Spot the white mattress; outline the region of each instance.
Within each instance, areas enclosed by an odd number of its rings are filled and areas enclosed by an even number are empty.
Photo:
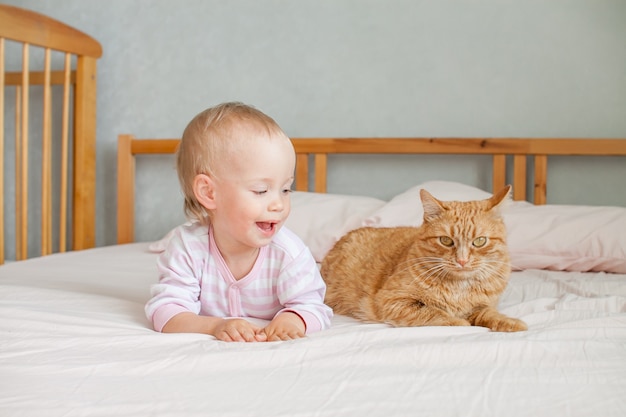
[[[0,266],[0,416],[416,416],[626,416],[626,274],[532,271],[515,272],[500,305],[503,312],[526,320],[530,330],[515,334],[494,333],[478,327],[391,328],[385,325],[361,323],[336,315],[331,329],[296,341],[248,344],[219,342],[209,336],[193,334],[160,334],[151,330],[143,310],[152,283],[156,281],[155,255],[147,251],[147,244],[132,244],[57,255]]]

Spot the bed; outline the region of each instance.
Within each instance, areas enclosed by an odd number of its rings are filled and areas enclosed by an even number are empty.
[[[210,336],[195,334],[160,334],[153,331],[143,312],[151,284],[156,281],[155,259],[168,237],[149,242],[134,242],[133,196],[142,191],[134,189],[135,160],[138,155],[175,152],[177,139],[137,139],[131,135],[120,135],[118,142],[118,244],[12,262],[0,268],[0,416],[393,416],[416,415],[441,416],[626,416],[626,207],[611,206],[556,205],[547,203],[548,164],[552,154],[603,155],[612,159],[626,156],[626,140],[570,139],[370,138],[313,138],[293,139],[297,154],[297,179],[288,226],[303,238],[319,262],[340,235],[362,225],[382,227],[419,224],[416,190],[423,187],[442,199],[472,199],[490,195],[489,191],[456,181],[425,181],[385,201],[370,196],[326,193],[331,178],[326,174],[335,154],[469,154],[492,155],[493,187],[512,182],[516,191],[505,213],[515,270],[499,306],[503,312],[528,322],[529,331],[511,334],[490,332],[481,327],[439,327],[393,328],[336,315],[330,329],[294,341],[249,344],[219,342]]]
[[[29,257],[95,247],[95,207],[96,105],[97,60],[103,54],[100,44],[90,36],[54,19],[25,9],[0,4],[0,140],[0,219],[0,265],[7,260],[22,260]]]

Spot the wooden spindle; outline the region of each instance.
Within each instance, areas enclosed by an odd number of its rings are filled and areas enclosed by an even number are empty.
[[[5,43],[4,38],[0,38],[0,91],[4,92],[0,96],[0,265],[4,264],[5,260],[5,252],[4,207],[4,145],[5,141],[4,134],[4,108],[5,74],[5,64],[4,59],[5,55],[5,51],[4,47]]]
[[[525,155],[514,155],[514,164],[513,171],[514,169],[513,180],[513,199],[517,201],[522,201],[526,200],[526,181],[527,159]]]
[[[308,186],[308,161],[309,155],[306,153],[300,153],[296,155],[296,190],[301,191],[309,191]]]
[[[19,212],[19,222],[16,222],[16,241],[17,245],[16,252],[16,260],[22,260],[27,258],[28,250],[28,152],[29,127],[28,125],[29,115],[29,44],[25,42],[23,46],[22,67],[21,106],[19,125],[20,123],[19,156],[16,148],[16,154],[19,158],[18,168],[19,172],[16,176],[16,194],[18,194],[16,200],[16,213]]]
[[[506,184],[506,155],[502,154],[497,154],[493,156],[492,192],[495,193],[502,189]]]
[[[538,205],[542,205],[547,203],[547,155],[536,155],[534,159],[534,204]]]
[[[43,127],[42,138],[42,156],[41,189],[41,255],[47,255],[52,253],[52,242],[51,213],[52,209],[51,200],[51,177],[52,173],[51,166],[51,100],[50,67],[50,49],[46,47],[44,55],[44,72],[43,95],[43,116],[42,123]]]
[[[70,109],[69,111],[70,99],[71,69],[71,54],[65,53],[65,60],[64,71],[63,94],[62,117],[61,148],[61,164],[60,169],[61,178],[60,183],[59,224],[59,252],[65,252],[67,245],[67,213],[68,173],[69,167],[68,163],[69,153],[69,127]]]
[[[315,174],[315,191],[321,193],[326,193],[327,189],[327,154],[316,154],[314,159],[316,176]]]

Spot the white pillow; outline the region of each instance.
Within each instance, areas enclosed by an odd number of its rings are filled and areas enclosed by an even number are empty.
[[[502,213],[507,229],[507,237],[512,266],[516,269],[543,269],[573,271],[600,271],[620,273],[626,273],[626,207],[547,205],[536,206],[527,202],[511,202],[504,206]],[[489,198],[492,194],[474,187],[458,183],[441,181],[432,181],[415,186],[393,198],[390,202],[365,219],[362,225],[377,227],[418,226],[423,222],[423,211],[418,191],[423,188],[432,193],[436,198],[446,201],[463,201]]]
[[[421,189],[425,189],[431,193],[435,198],[445,201],[461,201],[480,200],[488,198],[492,196],[492,194],[474,187],[455,182],[443,181],[429,181],[415,186],[402,193],[397,195],[393,198],[385,205],[366,218],[363,222],[362,226],[381,227],[414,226],[422,225],[423,219],[423,210],[419,192]]]
[[[384,206],[387,202],[372,197],[304,192],[293,192],[291,199],[291,212],[286,222],[286,226],[300,237],[310,249],[316,261],[320,262],[338,239],[351,230],[360,226],[365,218],[376,210]]]

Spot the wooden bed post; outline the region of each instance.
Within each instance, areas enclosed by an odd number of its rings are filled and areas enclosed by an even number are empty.
[[[72,246],[74,250],[90,248],[95,246],[95,241],[96,157],[96,58],[85,56],[78,56],[77,61],[75,99],[74,142],[74,188],[72,231],[73,241]],[[89,183],[94,185],[90,187],[84,185]]]

